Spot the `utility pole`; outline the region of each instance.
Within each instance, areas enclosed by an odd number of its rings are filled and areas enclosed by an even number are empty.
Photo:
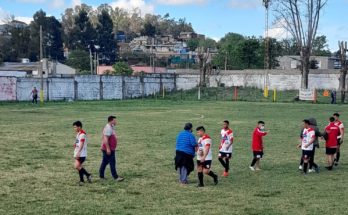
[[[44,102],[44,100],[43,79],[43,48],[42,43],[43,45],[42,32],[42,25],[40,25],[40,60],[39,64],[40,80],[41,78],[40,85],[40,102],[42,106]]]
[[[269,38],[269,7],[271,0],[263,0],[263,4],[265,8],[265,41],[264,60],[264,68],[266,72],[264,82],[264,97],[268,97],[268,87],[269,83],[268,76],[268,70],[271,69],[270,63],[270,59]]]
[[[93,68],[92,55],[91,47],[89,44],[90,61],[90,72],[92,76],[93,74]]]

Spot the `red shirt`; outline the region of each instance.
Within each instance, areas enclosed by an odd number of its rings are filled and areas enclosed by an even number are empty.
[[[259,127],[256,127],[254,130],[252,138],[252,150],[255,151],[263,151],[263,139],[262,137],[267,135],[267,132],[265,132],[261,131]]]
[[[340,130],[338,126],[333,122],[332,123],[328,123],[330,124],[325,128],[325,132],[327,133],[326,147],[329,148],[337,148],[337,137],[341,135]]]
[[[115,151],[117,147],[117,137],[114,128],[109,124],[108,124],[104,127],[103,131],[103,135],[107,137],[108,139],[109,146],[111,151]],[[103,143],[102,142],[101,150],[106,151],[106,145]]]

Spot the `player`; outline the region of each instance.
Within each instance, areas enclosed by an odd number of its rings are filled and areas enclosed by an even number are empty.
[[[33,103],[37,104],[38,95],[38,91],[36,87],[33,87],[33,88],[30,94],[32,97],[32,104],[35,104]]]
[[[313,158],[313,152],[314,146],[313,144],[316,138],[314,129],[310,127],[310,121],[306,119],[304,120],[303,121],[303,125],[304,129],[302,134],[301,143],[297,147],[302,149],[303,163],[303,170],[304,174],[307,174],[308,166],[310,162]]]
[[[86,175],[87,179],[87,180],[90,184],[92,182],[92,178],[91,174],[86,171],[83,167],[82,165],[86,159],[87,155],[87,143],[86,134],[84,130],[82,128],[82,123],[79,121],[77,121],[73,123],[73,128],[76,133],[76,140],[74,146],[74,155],[75,161],[74,165],[76,170],[78,171],[80,179],[79,185],[81,186],[84,182],[84,175]]]
[[[103,156],[101,166],[100,164],[99,175],[100,179],[105,179],[105,170],[107,165],[110,165],[111,174],[114,180],[118,182],[120,182],[124,180],[124,178],[118,175],[116,168],[116,150],[118,142],[116,133],[114,129],[117,123],[116,116],[109,116],[108,118],[108,122],[106,125],[103,130],[102,137],[102,143],[101,148],[102,154]]]
[[[317,125],[317,122],[315,118],[308,118],[309,124],[310,122],[309,127],[312,128],[315,132],[315,139],[313,143],[313,151],[311,159],[309,162],[309,166],[308,173],[310,173],[314,172],[319,173],[319,167],[315,162],[315,154],[316,148],[319,148],[319,137],[323,136],[322,135]],[[301,155],[301,160],[299,168],[299,170],[303,171],[303,155]],[[302,141],[304,128],[302,128],[300,136],[300,137]]]
[[[260,161],[264,154],[263,151],[263,136],[265,136],[269,133],[267,132],[265,132],[265,122],[261,121],[259,121],[256,128],[254,130],[252,138],[252,149],[254,158],[253,159],[251,164],[249,168],[253,171],[257,170],[261,170],[260,165]]]
[[[338,137],[338,143],[337,152],[335,156],[335,166],[337,166],[340,159],[340,148],[343,143],[344,137],[344,124],[339,120],[340,114],[338,113],[334,113],[333,116],[335,119],[335,125],[339,127],[341,135],[339,136]]]
[[[338,145],[337,142],[338,137],[341,135],[339,127],[335,125],[335,119],[334,117],[330,117],[329,119],[330,123],[329,124],[325,129],[324,133],[324,137],[326,137],[326,150],[327,160],[328,166],[326,167],[325,168],[331,171],[333,169],[334,161],[334,155],[336,154]]]
[[[226,120],[224,121],[223,122],[223,127],[221,131],[221,140],[219,148],[219,160],[225,170],[222,176],[227,177],[229,174],[229,161],[232,157],[233,145],[233,133],[232,129],[229,128],[229,122],[230,121]]]
[[[214,184],[217,185],[218,183],[218,177],[212,170],[211,172],[212,157],[212,153],[211,149],[212,141],[209,135],[205,133],[205,129],[202,125],[196,129],[196,130],[199,137],[197,149],[197,164],[198,176],[199,182],[198,187],[204,187],[203,178],[203,173],[204,173],[210,176],[214,179]]]

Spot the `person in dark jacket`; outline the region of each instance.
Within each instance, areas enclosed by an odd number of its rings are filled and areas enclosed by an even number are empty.
[[[315,153],[315,149],[318,148],[319,148],[319,137],[322,137],[322,135],[317,126],[317,122],[315,118],[309,118],[310,126],[315,132],[315,140],[313,143],[313,152],[311,160],[309,162],[309,172],[314,172],[314,171],[318,173],[319,171],[319,167],[314,161]],[[302,156],[301,159],[299,169],[302,170],[302,166],[303,162]],[[300,138],[302,138],[303,128],[301,131]],[[314,170],[313,168],[314,166]]]
[[[177,137],[176,142],[175,170],[179,173],[179,183],[183,184],[187,184],[188,182],[188,177],[190,173],[194,170],[194,163],[193,159],[195,155],[195,149],[197,145],[197,141],[192,133],[192,129],[193,125],[190,123],[186,123],[183,131],[180,132]]]

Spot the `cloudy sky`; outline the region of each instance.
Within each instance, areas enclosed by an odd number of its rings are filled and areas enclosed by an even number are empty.
[[[250,36],[254,35],[259,36],[264,34],[264,10],[262,6],[262,0],[0,0],[0,21],[8,14],[13,14],[20,20],[30,22],[32,16],[37,10],[42,9],[48,14],[60,18],[65,8],[84,3],[94,6],[98,6],[102,3],[108,3],[113,6],[117,6],[125,9],[140,8],[143,14],[147,13],[164,14],[169,13],[171,17],[180,18],[184,18],[193,24],[194,29],[199,33],[205,34],[210,37],[217,40],[229,32],[234,32]],[[328,37],[330,50],[337,50],[337,40],[348,40],[348,0],[329,0],[328,4],[323,13],[319,30],[319,34],[323,34]],[[273,26],[269,33],[276,38],[285,38],[290,36],[286,32]],[[272,23],[272,11],[270,21]]]

